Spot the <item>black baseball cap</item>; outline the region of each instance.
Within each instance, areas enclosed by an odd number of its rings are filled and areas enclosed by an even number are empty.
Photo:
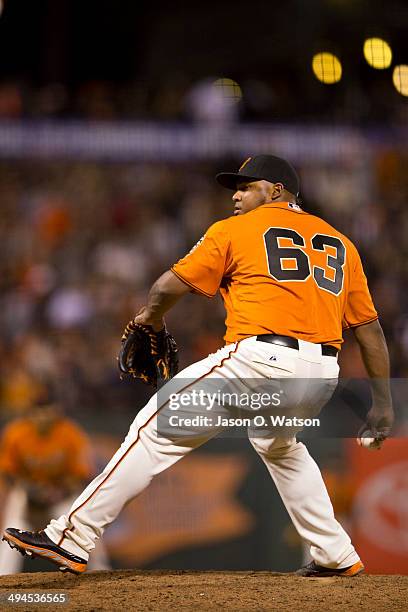
[[[279,182],[283,184],[285,189],[296,196],[299,194],[299,178],[294,168],[287,160],[271,155],[257,155],[259,156],[250,157],[245,160],[237,173],[228,173],[224,172],[216,175],[216,179],[222,186],[232,190],[236,190],[238,182],[265,180],[274,183]]]

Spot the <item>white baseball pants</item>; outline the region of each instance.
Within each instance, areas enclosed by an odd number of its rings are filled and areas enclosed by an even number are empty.
[[[193,394],[193,389],[213,392],[221,387],[228,391],[257,390],[284,391],[280,410],[289,414],[300,413],[305,417],[316,416],[331,396],[336,386],[339,368],[336,357],[321,356],[321,346],[299,340],[299,350],[262,342],[252,337],[227,346],[185,369],[159,391],[137,415],[123,443],[101,474],[95,478],[73,504],[68,515],[63,515],[49,524],[45,531],[53,541],[72,553],[86,559],[107,526],[114,521],[123,507],[147,487],[152,478],[225,429],[224,425],[217,425],[219,416],[230,417],[233,408],[217,404],[213,409],[218,417],[209,424],[169,426],[170,418],[177,416],[177,423],[183,423],[186,417],[214,414],[207,407],[186,405],[170,410],[169,393]],[[266,426],[258,432],[250,427],[249,434],[251,443],[264,462],[275,484],[298,533],[309,544],[312,558],[320,565],[336,568],[348,567],[357,562],[359,558],[347,534],[335,518],[330,500],[318,466],[309,454],[303,443],[297,442],[294,431],[289,436]]]

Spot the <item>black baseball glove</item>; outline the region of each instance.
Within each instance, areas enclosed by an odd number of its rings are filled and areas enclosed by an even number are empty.
[[[164,328],[156,333],[150,325],[143,325],[130,321],[124,331],[122,338],[122,346],[118,358],[118,362],[121,378],[130,377],[138,379],[156,388],[159,380],[165,382],[171,379],[178,371],[178,352],[177,345],[171,334]]]

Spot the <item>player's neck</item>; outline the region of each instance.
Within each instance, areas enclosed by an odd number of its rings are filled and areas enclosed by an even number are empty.
[[[272,199],[270,203],[274,204],[275,202],[276,204],[283,203],[290,203],[295,204],[297,203],[295,198],[287,197],[283,196],[279,196],[279,197]]]

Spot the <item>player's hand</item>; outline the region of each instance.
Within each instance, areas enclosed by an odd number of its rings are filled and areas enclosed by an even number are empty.
[[[140,311],[137,314],[134,319],[134,323],[142,325],[148,325],[152,327],[154,331],[158,332],[163,329],[165,324],[163,318],[155,319],[146,307],[142,307]]]
[[[365,430],[369,429],[378,441],[382,441],[389,437],[394,421],[394,411],[392,405],[382,405],[374,403],[367,415],[366,419]]]

